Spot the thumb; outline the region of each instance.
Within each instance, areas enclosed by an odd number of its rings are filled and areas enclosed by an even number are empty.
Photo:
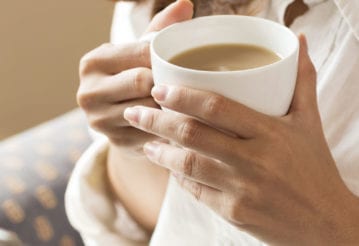
[[[164,28],[172,24],[183,21],[191,19],[193,15],[193,3],[189,0],[178,0],[168,6],[163,10],[157,14],[155,15],[145,33],[159,31]]]
[[[316,83],[316,71],[310,58],[308,54],[308,49],[307,42],[305,36],[301,34],[299,37],[300,48],[299,49],[299,57],[297,78],[295,90],[291,106],[290,112],[300,111],[301,112],[305,111],[310,112],[317,111]]]

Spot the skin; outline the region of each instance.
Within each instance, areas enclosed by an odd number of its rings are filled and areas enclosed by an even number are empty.
[[[147,141],[159,138],[132,127],[123,117],[124,110],[128,107],[136,105],[142,105],[155,108],[159,107],[153,99],[150,93],[153,85],[148,43],[139,41],[122,45],[105,44],[91,51],[80,60],[80,84],[77,95],[77,102],[86,114],[91,127],[107,136],[110,141],[107,162],[107,170],[109,185],[116,200],[120,202],[140,225],[149,232],[152,232],[157,222],[158,215],[168,181],[168,171],[164,168],[152,165],[143,152],[143,144]],[[149,26],[147,32],[157,31],[173,23],[191,19],[193,14],[193,6],[191,2],[186,0],[181,0],[169,6],[163,11],[155,16]]]
[[[153,96],[159,105],[184,114],[185,115],[140,106],[132,107],[125,110],[124,116],[134,127],[173,141],[175,145],[157,142],[149,142],[144,147],[146,155],[152,162],[169,169],[174,173],[181,186],[241,230],[245,231],[270,244],[277,245],[359,245],[359,199],[350,192],[341,179],[323,133],[316,97],[316,73],[307,51],[307,45],[304,37],[300,36],[300,55],[295,94],[288,114],[282,117],[271,117],[252,110],[241,104],[216,94],[184,87],[167,86],[155,86],[152,91]]]
[[[357,199],[345,186],[341,180],[324,138],[315,99],[315,72],[305,51],[301,53],[302,68],[299,73],[295,99],[288,115],[281,118],[271,118],[254,112],[239,104],[213,94],[182,88],[167,88],[170,97],[164,97],[163,88],[151,89],[153,85],[149,56],[148,43],[134,42],[124,45],[105,44],[86,54],[80,62],[80,85],[77,96],[78,103],[87,115],[91,127],[106,135],[110,140],[108,156],[106,164],[109,184],[115,198],[125,206],[134,219],[148,231],[152,231],[156,225],[168,178],[168,169],[178,177],[178,181],[198,199],[208,205],[233,224],[263,240],[275,244],[324,245],[355,242],[358,229]],[[147,32],[160,30],[173,23],[189,19],[193,16],[193,6],[188,0],[179,0],[154,17]],[[159,104],[198,118],[214,127],[209,127],[193,119],[187,124],[188,118],[177,118],[159,110]],[[186,151],[163,143],[167,138],[187,147]],[[130,122],[124,119],[125,108],[142,105],[147,107],[133,108],[136,113],[127,110],[125,116]],[[184,96],[184,101],[178,102],[178,95]],[[158,127],[159,122],[166,125],[162,130]],[[179,127],[184,131],[167,131]],[[147,122],[152,116],[154,121],[152,125]],[[219,112],[223,116],[213,118]],[[225,129],[226,135],[217,129]],[[207,139],[207,133],[215,134]],[[292,13],[301,13],[294,8]],[[203,105],[197,101],[208,102]],[[159,165],[148,165],[153,162]]]

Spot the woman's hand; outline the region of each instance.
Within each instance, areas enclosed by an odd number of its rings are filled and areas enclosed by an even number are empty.
[[[153,142],[145,144],[145,152],[151,161],[172,171],[182,186],[234,225],[243,230],[268,243],[282,245],[358,245],[359,229],[359,201],[347,188],[341,179],[325,139],[318,110],[316,95],[316,73],[308,55],[304,37],[300,37],[300,61],[295,94],[288,114],[282,117],[271,117],[252,110],[238,103],[212,93],[187,88],[170,86],[154,87],[152,94],[158,104],[193,117],[142,107],[135,107],[125,110],[125,118],[134,126],[140,129],[173,141],[184,148],[157,142]]]
[[[103,180],[104,184],[108,183],[114,195],[141,226],[150,232],[154,229],[167,185],[168,171],[161,167],[148,164],[148,160],[143,153],[142,147],[145,142],[156,137],[152,135],[132,127],[123,117],[124,108],[135,105],[144,105],[155,108],[159,107],[151,97],[150,92],[153,85],[148,42],[134,42],[129,44],[119,45],[105,44],[87,54],[82,58],[80,66],[80,75],[81,81],[77,96],[78,102],[87,115],[90,125],[97,130],[108,136],[111,142],[106,160],[106,168],[108,180]],[[158,31],[173,23],[191,19],[193,14],[193,4],[187,0],[180,0],[170,5],[154,17],[150,24],[147,32]]]
[[[111,142],[118,146],[127,147],[139,147],[142,151],[142,145],[147,141],[153,138],[153,135],[144,132],[135,128],[131,127],[123,117],[123,113],[125,108],[136,105],[142,105],[155,108],[159,107],[153,99],[150,94],[153,83],[150,60],[149,43],[140,41],[121,45],[105,44],[91,51],[82,58],[80,64],[80,86],[78,90],[77,97],[78,103],[87,115],[91,127],[100,132],[108,136]],[[171,5],[154,17],[147,30],[147,33],[160,30],[168,25],[186,20],[191,19],[193,14],[193,6],[189,1],[183,0]]]

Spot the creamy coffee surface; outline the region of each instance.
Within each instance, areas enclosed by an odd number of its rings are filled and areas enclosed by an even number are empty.
[[[203,46],[188,50],[179,54],[178,54],[169,60],[170,63],[183,67],[197,70],[210,71],[232,71],[250,69],[270,64],[282,59],[272,51],[259,46],[242,44],[217,44],[215,45],[211,45]]]

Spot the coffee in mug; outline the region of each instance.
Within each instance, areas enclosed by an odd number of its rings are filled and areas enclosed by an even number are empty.
[[[207,45],[187,50],[176,55],[169,60],[170,63],[186,68],[205,71],[233,71],[249,69],[264,66],[275,62],[281,59],[277,54],[270,50],[260,46],[244,44],[229,44],[223,44]]]

